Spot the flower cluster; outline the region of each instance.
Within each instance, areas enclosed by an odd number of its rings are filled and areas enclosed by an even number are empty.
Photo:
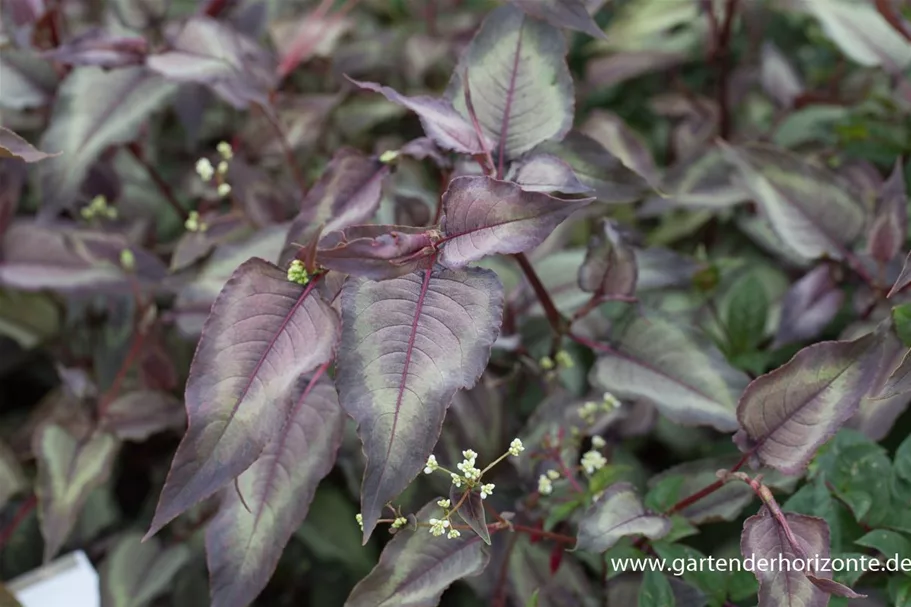
[[[197,211],[190,211],[188,217],[185,221],[184,225],[187,230],[191,232],[205,232],[208,226],[205,222],[200,221],[200,217]]]
[[[302,261],[294,259],[291,263],[287,273],[287,277],[289,281],[302,285],[306,285],[310,281],[310,276]]]
[[[481,476],[481,470],[475,467],[477,453],[470,449],[462,452],[462,454],[465,459],[457,465],[457,469],[462,473],[462,477],[470,483],[471,482],[479,480]]]
[[[508,451],[508,454],[517,458],[521,452],[524,451],[524,446],[522,442],[519,438],[516,438],[511,441]]]
[[[362,532],[363,530],[363,517],[361,513],[358,513],[355,518],[360,528]]]
[[[550,356],[545,356],[539,359],[539,365],[543,371],[552,371],[559,367],[568,369],[575,366],[574,358],[565,350],[559,350],[552,359]]]
[[[609,413],[619,407],[620,401],[614,395],[609,392],[605,392],[600,403],[593,401],[588,401],[578,408],[577,412],[584,422],[589,425],[594,424],[599,413]]]
[[[540,475],[538,481],[538,492],[542,495],[548,495],[552,493],[553,489],[553,482],[561,477],[558,471],[551,469],[544,474]]]
[[[215,147],[221,157],[216,168],[208,158],[201,158],[196,162],[195,171],[204,182],[209,183],[216,177],[217,191],[218,195],[223,198],[228,196],[231,191],[231,186],[225,181],[225,177],[228,171],[229,166],[229,162],[233,157],[233,149],[229,143],[222,141]]]
[[[599,452],[595,450],[591,450],[583,454],[580,463],[582,467],[588,475],[592,475],[595,471],[604,467],[607,463],[607,459]]]
[[[109,205],[104,195],[96,195],[87,206],[81,209],[80,213],[83,218],[87,220],[93,219],[97,217],[104,217],[110,219],[116,219],[118,214],[116,208]]]

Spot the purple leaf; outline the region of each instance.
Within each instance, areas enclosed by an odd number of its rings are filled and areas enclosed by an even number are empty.
[[[594,58],[587,63],[585,71],[585,82],[600,88],[607,88],[638,76],[667,69],[685,62],[689,53],[680,51],[642,50],[638,51],[619,52],[606,56]]]
[[[826,441],[857,411],[859,403],[872,386],[885,341],[880,329],[852,341],[831,341],[816,343],[801,350],[786,364],[752,381],[741,397],[737,410],[740,428],[733,439],[742,452],[755,455],[761,462],[786,474],[798,474],[804,469],[818,447]]]
[[[574,550],[587,550],[602,553],[609,549],[622,537],[633,535],[642,535],[654,540],[664,537],[671,530],[671,520],[663,516],[647,512],[633,485],[625,482],[612,484],[592,505],[582,516],[579,525],[577,541]]]
[[[911,282],[911,252],[909,252],[904,261],[900,274],[891,288],[887,296],[889,298],[906,288]]]
[[[438,233],[421,228],[387,225],[364,225],[354,226],[327,234],[320,240],[317,255],[317,263],[326,268],[351,275],[381,280],[403,276],[429,264],[435,250],[434,243],[438,238]]]
[[[582,290],[602,296],[632,296],[635,291],[638,277],[638,270],[634,251],[618,231],[618,226],[610,220],[603,220],[601,232],[593,237],[586,254],[585,261],[579,269],[579,285]]]
[[[449,498],[453,507],[461,502],[461,505],[457,511],[459,516],[487,545],[491,545],[490,535],[487,525],[483,500],[478,493],[470,489],[464,490],[457,489],[454,485],[450,485],[450,491]],[[468,494],[463,501],[463,496],[466,490]]]
[[[121,266],[121,252],[128,249],[132,255],[134,264],[133,273],[143,286],[151,286],[162,280],[166,273],[166,268],[153,254],[129,244],[122,235],[81,230],[67,223],[41,226],[32,223],[18,222],[11,225],[0,245],[0,284],[31,291],[46,289],[68,293],[108,291],[113,292],[130,290],[130,277]]]
[[[16,110],[23,110],[44,107],[54,99],[58,83],[58,77],[50,62],[40,58],[35,52],[23,50],[5,50],[0,56],[0,71],[3,75],[3,85],[0,89],[0,107]]]
[[[631,312],[612,329],[613,347],[598,358],[590,373],[590,381],[601,388],[612,392],[620,398],[646,399],[654,403],[660,412],[676,423],[687,425],[710,425],[723,432],[734,431],[737,427],[735,411],[738,396],[749,381],[746,375],[730,366],[719,351],[704,337],[653,313],[642,316]]]
[[[766,41],[762,47],[760,80],[764,90],[781,106],[785,108],[791,108],[795,99],[803,92],[804,86],[798,74],[789,61],[771,41]]]
[[[594,189],[581,182],[567,163],[551,154],[538,153],[529,155],[511,165],[505,180],[518,184],[523,190],[531,192],[560,192],[568,194],[580,194],[590,192]]]
[[[450,160],[441,151],[434,141],[428,137],[419,137],[408,142],[401,147],[398,151],[399,154],[411,157],[418,160],[431,159],[436,163],[438,167],[447,168],[451,166]]]
[[[345,603],[345,607],[375,607],[381,605],[395,605],[399,607],[436,607],[444,591],[454,582],[463,578],[480,574],[488,564],[490,556],[487,548],[478,536],[470,533],[462,533],[460,537],[452,539],[433,536],[424,528],[400,530],[384,549],[376,566],[371,573],[357,584]],[[425,521],[437,515],[442,515],[442,511],[433,501],[424,506],[416,515],[418,520]]]
[[[873,4],[844,2],[831,2],[824,5],[810,3],[806,5],[807,9],[819,21],[824,33],[853,61],[864,66],[881,66],[889,73],[895,73],[903,70],[911,64],[911,44],[882,17]]]
[[[35,490],[38,500],[39,521],[45,542],[44,561],[48,562],[61,548],[72,530],[90,492],[105,482],[109,476],[119,444],[115,437],[107,433],[99,433],[89,436],[75,436],[59,425],[49,423],[39,427],[32,438],[32,450],[38,462],[38,476]]]
[[[750,200],[750,194],[733,180],[736,172],[725,159],[720,150],[710,148],[681,162],[669,167],[659,187],[665,192],[662,199],[666,206],[678,205],[691,208],[716,210],[726,208]]]
[[[654,160],[646,142],[639,134],[630,129],[620,117],[613,113],[601,109],[593,111],[581,129],[581,131],[602,145],[628,168],[650,183],[657,182],[658,172]]]
[[[144,37],[126,37],[112,35],[100,29],[92,29],[73,38],[52,50],[42,53],[43,58],[59,62],[66,65],[77,66],[97,66],[107,69],[142,64],[145,60],[148,48],[148,44]]]
[[[763,208],[773,228],[783,241],[803,257],[813,259],[826,256],[833,259],[842,259],[846,248],[859,238],[866,226],[866,213],[852,187],[832,172],[810,163],[785,150],[763,145],[733,147],[718,141],[729,162],[739,170],[745,186]]]
[[[58,156],[63,152],[51,153],[46,153],[38,150],[11,130],[5,128],[0,125],[0,158],[13,158],[22,160],[29,163],[37,162],[49,158]]]
[[[834,319],[844,300],[844,292],[839,288],[832,275],[832,267],[828,264],[821,264],[793,284],[783,298],[780,324],[772,348],[777,348],[790,343],[815,338]]]
[[[183,429],[186,422],[186,412],[181,401],[166,392],[150,390],[139,390],[124,394],[113,401],[104,411],[99,422],[102,429],[113,434],[122,440],[144,441],[154,434],[172,428]]]
[[[207,85],[222,99],[237,109],[243,109],[254,103],[269,108],[268,95],[276,81],[273,57],[265,52],[256,41],[242,34],[225,23],[205,16],[194,16],[181,25],[175,25],[168,33],[171,47],[168,51],[147,57],[146,64],[150,69],[175,82],[193,82]]]
[[[911,401],[911,384],[906,383],[911,377],[907,377],[911,367],[907,361],[909,351],[892,331],[885,334],[880,360],[877,366],[877,371],[871,388],[861,401],[857,412],[845,426],[858,430],[873,441],[882,441],[892,428],[897,419],[906,409]]]
[[[759,582],[759,607],[772,607],[780,605],[801,605],[807,607],[827,607],[830,593],[854,597],[862,596],[833,581],[831,568],[827,571],[807,572],[807,560],[811,566],[817,555],[821,564],[828,561],[830,552],[829,528],[824,519],[793,513],[782,513],[787,529],[763,507],[759,514],[751,517],[745,521],[741,537],[741,552],[744,558],[765,559],[766,564],[783,560],[788,562],[790,566],[770,567],[754,566],[753,573]]]
[[[460,267],[491,254],[519,253],[537,247],[564,220],[575,211],[589,204],[593,199],[565,201],[541,193],[525,192],[515,184],[483,176],[464,176],[453,179],[443,198],[443,215],[441,226],[444,236],[441,263],[453,268]]]
[[[527,534],[518,534],[508,562],[496,563],[497,567],[491,566],[489,571],[496,571],[504,568],[508,571],[509,593],[513,601],[511,605],[546,607],[581,607],[589,605],[597,593],[581,563],[574,559],[564,558],[556,572],[552,572],[552,557],[554,549],[546,543],[533,543]],[[502,554],[494,550],[494,558]]]
[[[561,142],[549,141],[535,148],[534,154],[546,153],[557,157],[569,165],[574,173],[582,183],[593,188],[598,199],[607,203],[628,203],[639,199],[648,186],[641,177],[627,167],[616,157],[609,152],[598,142],[576,131],[571,131]]]
[[[320,368],[312,377],[300,380],[305,386],[280,433],[274,436],[255,463],[238,477],[235,486],[224,487],[218,513],[206,529],[206,551],[211,580],[212,606],[217,607],[244,607],[252,602],[267,584],[288,541],[305,519],[318,484],[334,465],[343,430],[345,418],[334,387]]]
[[[583,0],[509,0],[531,16],[547,22],[556,27],[570,29],[582,32],[596,38],[607,39],[607,37],[591,16]]]
[[[390,101],[405,107],[418,115],[426,135],[442,148],[460,153],[473,155],[482,153],[485,147],[489,149],[492,145],[491,140],[481,142],[471,122],[453,108],[453,104],[446,100],[426,96],[408,97],[400,94],[392,88],[369,82],[360,82],[349,77],[348,80],[361,88],[382,94]]]
[[[128,532],[121,536],[108,553],[99,570],[102,596],[102,605],[106,607],[121,607],[147,604],[172,588],[172,580],[181,572],[191,559],[191,549],[185,544],[177,543],[165,549],[156,537],[144,543],[140,532]]]
[[[190,231],[185,231],[177,242],[170,260],[170,271],[179,271],[207,256],[217,246],[242,236],[251,229],[242,212],[238,211],[233,211],[222,215],[204,215],[200,217],[200,222],[206,225],[206,230]]]
[[[284,271],[258,258],[253,258],[237,268],[216,299],[205,325],[190,369],[185,396],[189,427],[176,452],[147,537],[153,535],[171,520],[196,503],[208,497],[250,467],[284,424],[289,411],[303,390],[299,376],[332,359],[338,332],[337,315],[314,292],[315,282],[303,287],[288,280]]]
[[[471,389],[458,391],[455,395],[446,416],[440,439],[435,450],[439,461],[460,461],[463,457],[461,453],[467,444],[477,452],[479,461],[493,461],[506,449],[502,442],[504,426],[505,408],[501,392],[492,386],[488,377],[484,377]],[[449,481],[445,479],[448,486]]]
[[[176,88],[142,67],[130,67],[107,71],[94,67],[79,67],[72,70],[61,85],[54,106],[51,124],[42,137],[41,148],[63,150],[63,156],[54,158],[40,164],[38,170],[41,180],[44,203],[42,214],[49,216],[64,208],[71,208],[79,193],[79,188],[92,165],[107,147],[132,140],[149,115],[161,106]]]
[[[567,51],[565,36],[557,29],[543,22],[528,18],[522,11],[512,6],[502,6],[488,14],[453,74],[445,95],[465,118],[469,116],[466,103],[464,78],[468,78],[474,111],[483,133],[497,145],[490,151],[497,154],[502,167],[506,159],[516,158],[544,141],[563,138],[572,126],[574,102],[572,79],[564,57]]]
[[[289,230],[282,258],[283,266],[294,256],[289,249],[293,243],[306,246],[317,234],[322,226],[323,233],[341,229],[367,220],[373,216],[379,206],[382,195],[382,184],[390,170],[389,166],[350,148],[342,148],[337,151],[320,179],[310,190],[301,205],[300,211]]]
[[[905,189],[905,180],[900,160],[897,160],[892,173],[880,191],[880,204],[875,218],[869,232],[867,247],[868,254],[881,264],[887,264],[900,253],[904,247],[907,236],[907,208],[908,200]]]
[[[361,499],[365,541],[371,535],[384,504],[397,496],[422,469],[440,434],[445,413],[457,389],[471,387],[483,371],[499,331],[503,304],[503,288],[494,272],[477,268],[455,271],[438,268],[380,282],[349,278],[342,292],[342,338],[338,356],[337,384],[342,406],[355,419],[367,459]]]

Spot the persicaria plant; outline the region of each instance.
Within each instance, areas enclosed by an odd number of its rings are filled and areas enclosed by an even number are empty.
[[[0,574],[9,581],[69,549],[83,549],[100,570],[102,606],[194,605],[499,606],[742,606],[911,605],[911,571],[819,565],[855,559],[911,559],[911,298],[905,161],[911,151],[911,16],[901,2],[688,0],[324,1],[303,6],[257,0],[199,3],[118,0],[106,3],[5,0],[0,52],[0,479]],[[642,563],[704,563],[707,557],[796,563],[785,569],[642,568]],[[0,584],[0,604],[17,600]]]

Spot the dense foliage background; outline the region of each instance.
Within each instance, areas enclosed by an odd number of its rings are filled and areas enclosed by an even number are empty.
[[[318,2],[263,0],[0,0],[0,579],[9,580],[68,550],[83,549],[100,569],[104,607],[289,605],[744,606],[911,605],[911,571],[759,574],[706,571],[677,575],[617,571],[608,560],[624,556],[911,556],[911,388],[907,167],[911,138],[911,7],[904,0],[323,0]]]

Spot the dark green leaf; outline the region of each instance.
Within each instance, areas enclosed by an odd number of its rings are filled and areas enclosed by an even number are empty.
[[[644,574],[638,597],[638,607],[674,607],[676,603],[670,583],[667,578],[662,573],[648,570]]]

